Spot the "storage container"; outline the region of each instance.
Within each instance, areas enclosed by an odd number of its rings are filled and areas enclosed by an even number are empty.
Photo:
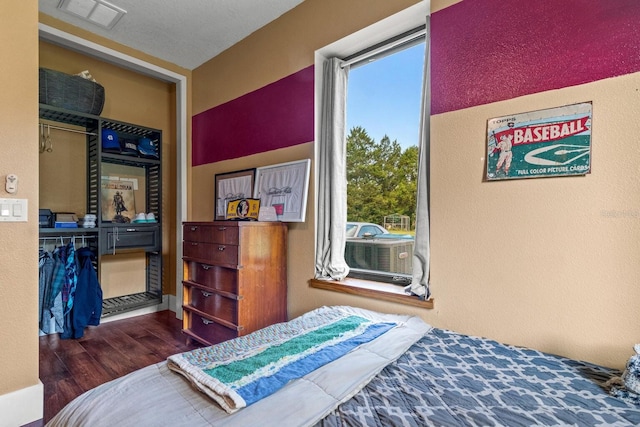
[[[49,209],[39,209],[39,228],[53,228],[53,212]]]
[[[83,113],[98,115],[101,113],[104,106],[105,94],[103,86],[97,83],[79,76],[66,74],[59,71],[43,68],[39,68],[39,103]]]

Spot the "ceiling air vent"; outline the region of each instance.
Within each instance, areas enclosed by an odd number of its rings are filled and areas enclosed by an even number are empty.
[[[104,0],[59,0],[58,9],[65,12],[107,29],[112,29],[116,24],[127,12],[124,10]]]

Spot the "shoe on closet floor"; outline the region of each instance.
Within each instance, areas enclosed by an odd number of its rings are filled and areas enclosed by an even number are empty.
[[[155,223],[157,222],[154,214],[152,213],[147,213],[146,216],[146,222],[151,223]]]

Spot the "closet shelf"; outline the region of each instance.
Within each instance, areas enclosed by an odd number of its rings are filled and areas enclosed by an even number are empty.
[[[143,292],[134,294],[110,298],[103,301],[102,316],[107,317],[133,310],[150,306],[160,304],[162,300],[162,296],[158,293],[146,292]]]
[[[97,236],[99,232],[99,228],[40,228],[39,231],[40,237],[51,237],[62,236],[67,237],[76,235],[79,236],[85,235],[86,236]]]
[[[135,135],[138,137],[151,137],[157,139],[156,131],[143,127],[117,121],[102,118],[102,127],[110,129],[123,134]]]
[[[124,165],[133,166],[134,167],[147,164],[148,165],[160,165],[161,161],[156,159],[150,159],[119,154],[103,153],[101,157],[103,162],[116,163]]]
[[[99,117],[92,115],[73,112],[43,104],[39,104],[39,117],[42,119],[65,123],[86,128],[96,128]]]

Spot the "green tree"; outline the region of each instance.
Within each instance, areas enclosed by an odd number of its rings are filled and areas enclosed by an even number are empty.
[[[414,146],[408,148],[403,151],[398,142],[385,135],[378,144],[374,141],[362,127],[356,126],[351,129],[347,138],[347,174],[348,220],[368,222],[383,224],[384,216],[392,214],[407,215],[414,219],[416,199],[418,147]]]

